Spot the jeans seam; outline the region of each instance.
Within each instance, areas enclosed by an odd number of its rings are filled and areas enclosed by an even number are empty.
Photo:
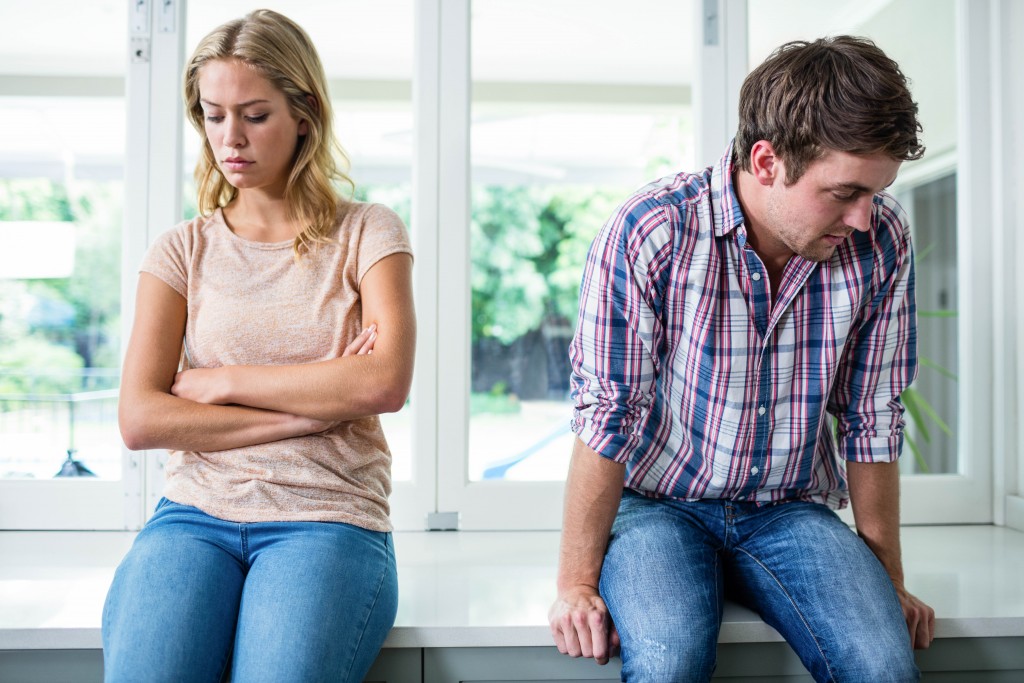
[[[736,550],[743,553],[764,570],[769,577],[776,583],[799,617],[801,622],[814,643],[828,672],[830,680],[835,680],[835,675],[829,661],[822,648],[818,638],[796,603],[776,575],[756,557],[742,547],[737,547]]]
[[[241,558],[242,565],[248,569],[250,565],[248,541],[247,526],[243,523],[238,525],[240,558]]]
[[[389,537],[385,536],[384,541],[386,549],[386,554],[377,588],[365,614],[360,632],[353,649],[349,664],[345,673],[344,681],[349,681],[356,658],[367,628],[370,617],[379,599],[387,573],[387,567],[389,566],[392,555],[392,549]]]

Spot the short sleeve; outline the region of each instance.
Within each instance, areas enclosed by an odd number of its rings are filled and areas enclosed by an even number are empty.
[[[371,204],[364,213],[360,233],[357,262],[357,283],[361,281],[366,272],[381,259],[396,253],[407,253],[412,255],[412,249],[408,232],[401,218],[391,209],[379,204]]]
[[[188,291],[187,244],[187,223],[165,232],[159,236],[146,252],[140,267],[140,272],[146,272],[155,276],[167,284],[183,297],[187,298]]]

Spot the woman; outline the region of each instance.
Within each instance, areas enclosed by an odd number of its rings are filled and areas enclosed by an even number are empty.
[[[411,289],[411,251],[404,225],[390,209],[339,199],[330,181],[345,178],[335,168],[331,110],[322,65],[306,33],[289,19],[264,9],[218,27],[200,42],[184,71],[186,113],[204,140],[196,173],[201,216],[161,235],[145,257],[139,278],[136,315],[123,369],[119,423],[129,449],[170,449],[165,496],[117,571],[104,608],[103,631],[106,678],[110,681],[216,681],[229,672],[233,681],[361,681],[394,622],[398,584],[388,514],[390,455],[376,415],[401,409],[411,384],[415,328]]]

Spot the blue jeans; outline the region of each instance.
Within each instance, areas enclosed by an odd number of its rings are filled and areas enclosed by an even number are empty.
[[[363,681],[394,621],[397,608],[397,575],[391,535],[339,523],[300,522],[236,523],[215,519],[197,509],[163,499],[118,568],[104,606],[102,623],[105,681],[219,682],[229,674],[235,683],[301,681]]]
[[[816,503],[789,502],[759,507],[752,503],[713,500],[694,502],[649,499],[626,490],[613,526],[599,587],[621,639],[623,681],[660,683],[709,680],[715,668],[717,643],[725,595],[755,610],[788,641],[816,681],[888,683],[919,680],[908,631],[893,585],[879,561],[858,536],[829,509]]]

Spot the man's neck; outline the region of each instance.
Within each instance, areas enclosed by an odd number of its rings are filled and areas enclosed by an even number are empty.
[[[762,220],[765,214],[763,198],[764,194],[763,189],[751,173],[738,169],[734,172],[733,187],[743,213],[747,236],[747,244],[754,250],[766,267],[771,285],[773,301],[777,293],[782,274],[793,253],[784,245],[767,237],[767,231]]]

